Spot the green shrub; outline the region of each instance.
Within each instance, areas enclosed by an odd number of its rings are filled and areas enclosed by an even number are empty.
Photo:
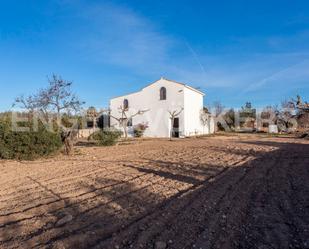
[[[62,147],[62,143],[59,134],[47,131],[44,127],[39,127],[38,131],[24,132],[18,132],[12,131],[9,123],[4,120],[0,120],[0,158],[5,159],[33,160],[33,159],[49,155],[57,151]]]
[[[138,124],[134,126],[134,136],[137,137],[141,137],[143,136],[145,131],[148,127],[148,125],[143,123],[139,124]]]
[[[89,140],[93,140],[97,142],[98,145],[103,146],[110,146],[115,145],[122,134],[122,132],[118,130],[99,130],[92,134],[89,138]]]

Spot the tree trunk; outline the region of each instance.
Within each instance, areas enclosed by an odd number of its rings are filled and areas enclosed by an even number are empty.
[[[64,153],[67,155],[71,155],[73,151],[73,140],[72,133],[71,131],[67,132],[67,133],[63,131],[61,135],[63,144],[64,144]]]
[[[125,140],[127,140],[128,135],[127,128],[127,122],[124,122],[123,127]]]
[[[169,128],[171,128],[170,132],[170,136],[169,140],[172,141],[173,129],[174,118],[169,119],[171,120],[171,127]]]

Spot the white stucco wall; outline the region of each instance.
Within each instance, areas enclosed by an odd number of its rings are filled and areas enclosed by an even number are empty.
[[[186,87],[185,85],[164,79],[160,79],[154,83],[147,86],[138,92],[111,99],[110,103],[111,115],[118,117],[121,115],[118,110],[119,107],[123,105],[124,98],[129,101],[129,107],[128,116],[133,114],[140,110],[150,110],[142,115],[139,115],[133,118],[133,125],[141,123],[148,123],[149,128],[145,132],[144,136],[151,137],[169,137],[171,125],[168,111],[171,111],[184,109],[179,116],[180,133],[187,136],[196,134],[196,130],[200,135],[203,130],[199,117],[199,113],[203,106],[203,95]],[[161,87],[165,87],[167,92],[166,100],[160,100],[160,91]],[[111,126],[118,128],[117,121],[111,118]]]
[[[203,126],[200,120],[200,113],[203,108],[203,95],[199,93],[188,88],[184,88],[184,112],[185,132],[184,136],[190,136],[203,134],[203,130]],[[204,130],[207,130],[206,127]]]
[[[129,107],[128,116],[133,114],[140,110],[150,110],[142,115],[139,115],[133,118],[133,125],[141,123],[148,123],[149,128],[146,130],[144,135],[150,137],[168,137],[170,133],[170,120],[168,111],[179,110],[184,107],[184,97],[183,92],[184,86],[161,78],[160,80],[144,88],[139,92],[111,99],[110,104],[111,114],[117,117],[121,116],[117,109],[123,104],[124,99],[128,99],[129,103]],[[166,87],[167,96],[166,100],[160,100],[160,91],[161,87]],[[180,114],[180,130],[184,130],[183,123],[183,113]],[[117,121],[112,118],[110,124],[118,128]]]

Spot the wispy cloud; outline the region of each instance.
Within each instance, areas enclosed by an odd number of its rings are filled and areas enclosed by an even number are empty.
[[[289,85],[290,84],[297,83],[297,81],[304,81],[309,80],[309,60],[305,60],[288,67],[278,71],[256,82],[249,84],[249,86],[248,87],[244,89],[243,93],[253,92],[262,88],[266,85],[268,84],[272,84],[276,85],[273,87],[280,87],[280,83],[282,87],[288,87]]]
[[[173,44],[174,40],[166,35],[162,34],[153,24],[143,17],[139,15],[132,10],[124,7],[105,3],[95,4],[79,2],[78,6],[75,2],[70,6],[79,10],[77,16],[85,26],[85,36],[77,38],[73,45],[77,47],[79,51],[83,51],[82,55],[87,59],[118,66],[129,68],[136,71],[141,71],[145,70],[145,64],[147,64],[147,70],[159,72],[168,59],[169,52]]]
[[[193,84],[207,90],[207,88],[228,88],[233,90],[236,95],[251,95],[267,86],[272,85],[278,92],[282,88],[293,89],[292,81],[304,82],[309,79],[308,61],[309,57],[309,46],[306,42],[309,38],[308,30],[300,31],[291,35],[271,35],[267,37],[231,37],[231,41],[215,51],[197,49],[189,43],[185,37],[177,37],[166,34],[146,17],[142,16],[126,6],[121,6],[108,3],[92,3],[81,1],[66,1],[66,5],[75,10],[76,16],[84,27],[85,35],[76,39],[72,45],[75,46],[85,60],[95,61],[104,65],[111,65],[129,70],[138,75],[146,76],[151,80],[163,75],[167,77]]]
[[[192,54],[197,63],[201,69],[202,72],[206,74],[206,71],[204,65],[202,64],[200,59],[198,55],[192,47],[186,40],[185,43],[189,50]]]

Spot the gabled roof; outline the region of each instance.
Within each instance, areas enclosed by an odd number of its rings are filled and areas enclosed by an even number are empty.
[[[174,83],[179,84],[189,89],[197,92],[204,96],[205,94],[197,89],[188,85],[184,83],[179,82],[172,80],[162,77],[161,77],[160,81],[161,79]],[[142,89],[142,90],[151,85],[156,83],[156,82],[160,80],[156,80],[155,82],[149,84],[143,88]]]
[[[127,94],[122,95],[112,98],[113,99],[123,97],[125,96],[134,94],[140,92],[146,88],[152,85],[157,83],[158,81],[163,79],[164,80],[177,84],[181,85],[200,94],[204,96],[205,94],[203,92],[184,83],[179,82],[172,80],[167,79],[163,77],[160,78],[160,79],[153,82],[149,84],[144,87],[139,91],[132,92]]]

